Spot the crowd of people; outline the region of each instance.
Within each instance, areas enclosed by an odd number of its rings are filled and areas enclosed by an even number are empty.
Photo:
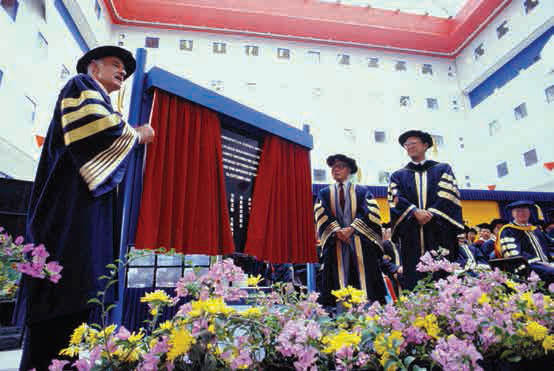
[[[453,171],[449,164],[426,159],[425,153],[433,144],[431,134],[418,130],[410,130],[399,136],[399,144],[404,147],[411,161],[391,175],[387,196],[391,219],[389,223],[382,223],[379,205],[367,187],[351,183],[351,176],[358,171],[356,160],[343,154],[328,156],[327,162],[335,183],[320,190],[314,208],[314,217],[320,249],[321,268],[318,280],[322,305],[335,306],[333,291],[350,285],[362,289],[370,301],[385,301],[387,296],[397,296],[401,289],[412,290],[425,275],[416,269],[423,254],[432,251],[441,252],[449,261],[458,263],[463,270],[474,272],[480,269],[498,268],[522,275],[533,271],[547,284],[554,282],[554,214],[547,211],[545,220],[535,221],[532,214],[539,207],[531,201],[516,201],[505,207],[510,220],[497,218],[470,228],[463,223],[461,197]]]

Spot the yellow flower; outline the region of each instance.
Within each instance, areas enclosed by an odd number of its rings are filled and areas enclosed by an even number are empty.
[[[215,333],[215,326],[213,323],[209,325],[207,329],[207,331],[213,334]]]
[[[361,340],[361,336],[357,335],[359,334],[352,333],[342,330],[338,334],[329,336],[325,336],[321,341],[328,346],[322,351],[325,353],[332,353],[337,351],[345,347],[358,345]]]
[[[527,332],[535,341],[539,341],[544,339],[548,334],[548,329],[545,327],[534,321],[529,321],[531,322],[528,322],[525,328]]]
[[[247,279],[247,285],[250,286],[257,286],[262,279],[261,275],[258,274],[257,276],[249,276]]]
[[[71,336],[70,341],[70,345],[76,345],[80,344],[86,331],[88,327],[86,323],[82,323],[81,325],[74,330]]]
[[[337,301],[343,301],[343,305],[348,308],[350,308],[352,304],[360,304],[365,302],[366,300],[365,292],[361,290],[352,287],[352,286],[348,286],[344,288],[339,290],[332,290],[332,294],[339,300]]]
[[[111,325],[110,325],[100,332],[99,336],[103,337],[104,335],[108,335],[108,336],[112,334],[115,330],[117,325],[113,324]]]
[[[160,303],[171,304],[172,300],[165,291],[161,290],[156,290],[156,291],[148,293],[147,293],[139,300],[142,302],[156,302]]]
[[[387,342],[385,338],[385,334],[381,332],[376,338],[373,344],[375,350],[378,354],[382,354],[386,353],[387,347]]]
[[[158,314],[158,308],[156,307],[154,307],[150,309],[150,313],[153,317],[154,316]]]
[[[99,332],[95,329],[91,328],[89,328],[87,333],[86,336],[86,340],[89,345],[96,345],[98,341],[99,337],[98,339]]]
[[[169,343],[170,348],[167,354],[168,361],[173,361],[178,357],[187,353],[192,345],[195,344],[196,340],[188,331],[182,328],[174,328],[171,333]]]
[[[168,320],[159,325],[159,328],[162,330],[171,330],[172,326],[172,322]]]
[[[399,347],[404,341],[403,337],[402,336],[402,332],[397,330],[393,330],[387,340],[387,344],[389,348],[390,349],[394,350],[395,353],[398,353],[399,349]]]
[[[70,346],[70,347],[62,349],[59,353],[59,355],[64,355],[70,357],[77,357],[79,354],[79,347],[75,346]]]
[[[524,316],[523,313],[519,312],[516,312],[512,314],[512,318],[515,320],[516,320]]]
[[[486,303],[490,303],[490,299],[488,295],[485,293],[484,292],[478,300],[478,304],[482,305]]]
[[[144,336],[144,332],[143,334],[142,330],[138,332],[140,333],[136,333],[134,332],[129,336],[128,340],[130,343],[134,343],[140,341]]]
[[[228,314],[234,312],[234,309],[226,305],[226,304],[222,298],[212,298],[205,300],[200,300],[191,302],[192,309],[188,314],[193,317],[201,315],[203,312],[211,314]]]
[[[513,280],[508,279],[505,283],[510,289],[515,290],[516,290],[516,286],[515,282],[511,281]]]
[[[249,308],[241,312],[242,315],[246,317],[258,317],[262,315],[260,308],[254,307],[250,308]]]
[[[546,352],[553,350],[554,350],[554,335],[549,335],[545,337],[543,342],[542,345]]]
[[[414,326],[421,328],[425,328],[426,331],[429,336],[438,339],[438,336],[440,332],[440,328],[438,326],[437,319],[435,315],[434,314],[430,314],[425,317],[426,318],[419,317],[418,316],[414,322]]]
[[[530,308],[534,309],[535,307],[531,292],[525,292],[525,293],[521,295],[521,299],[526,302],[527,306]]]

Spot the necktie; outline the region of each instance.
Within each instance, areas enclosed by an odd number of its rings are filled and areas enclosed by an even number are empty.
[[[344,210],[345,204],[344,186],[342,183],[339,183],[339,202],[342,210]]]

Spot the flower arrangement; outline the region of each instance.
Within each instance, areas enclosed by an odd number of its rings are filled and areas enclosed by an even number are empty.
[[[447,262],[426,255],[419,266],[422,271],[446,270],[453,273],[436,281],[422,280],[412,293],[404,293],[396,303],[368,303],[362,291],[349,287],[333,292],[341,308],[336,315],[331,316],[317,302],[318,294],[297,290],[290,284],[276,284],[268,294],[260,290],[252,292],[232,286],[233,282],[248,282],[254,286],[260,278],[246,276],[230,259],[216,263],[202,276],[189,271],[178,283],[173,298],[161,289],[148,293],[141,300],[149,305],[151,318],[146,319],[146,326],[135,332],[114,325],[102,326],[83,324],[76,329],[62,354],[81,357],[72,365],[81,371],[106,369],[169,370],[257,369],[270,370],[409,370],[433,369],[456,370],[483,370],[491,360],[511,362],[552,357],[554,352],[554,317],[553,286],[546,290],[533,273],[526,282],[516,281],[498,270],[482,272],[475,276],[458,271]],[[179,298],[189,298],[172,319],[159,324],[157,319],[165,308],[177,305]],[[241,299],[249,303],[247,309],[239,310],[226,303]],[[54,360],[50,370],[61,370],[67,361]]]
[[[37,278],[43,279],[47,279],[56,284],[61,277],[60,273],[63,268],[58,262],[54,261],[47,262],[49,254],[43,245],[24,244],[24,238],[20,236],[14,239],[0,226],[0,299],[13,299],[16,293],[21,273]]]

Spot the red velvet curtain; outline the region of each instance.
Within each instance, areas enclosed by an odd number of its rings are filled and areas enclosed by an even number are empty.
[[[309,151],[302,147],[272,135],[266,137],[262,153],[254,190],[245,253],[256,257],[260,260],[276,263],[298,263],[313,262],[317,261],[315,242],[315,230],[313,218],[313,211]]]
[[[179,253],[215,255],[232,253],[235,249],[230,228],[223,173],[220,122],[216,113],[203,107],[160,90],[155,90],[152,110],[151,123],[157,135],[153,143],[148,145],[143,191],[135,246],[139,249],[173,248]]]

